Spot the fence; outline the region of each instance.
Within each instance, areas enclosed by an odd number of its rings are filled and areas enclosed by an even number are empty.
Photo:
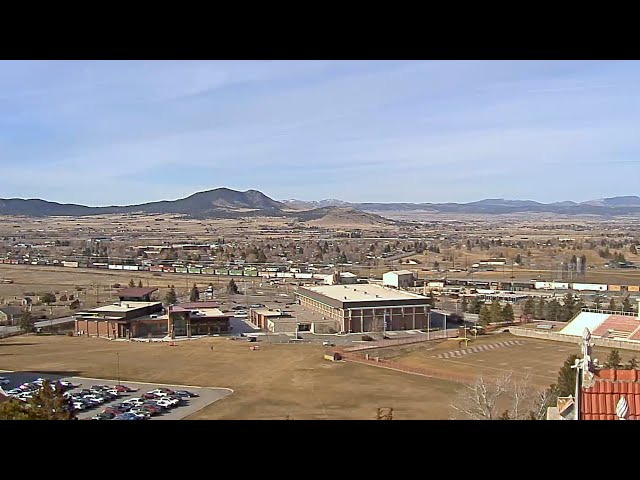
[[[435,378],[459,383],[474,384],[477,380],[477,376],[455,373],[448,371],[422,367],[410,366],[396,361],[388,360],[377,357],[366,357],[350,352],[341,354],[343,359],[349,361],[388,369],[422,376],[430,378]]]
[[[510,327],[509,332],[517,336],[521,336],[568,343],[579,344],[581,340],[581,337],[562,334],[557,332],[543,331],[518,327]],[[591,341],[597,346],[629,350],[640,351],[640,344],[639,342],[601,338],[592,336]]]
[[[427,341],[454,337],[458,336],[458,329],[449,329],[444,331],[440,330],[432,332],[420,334],[416,334],[415,336],[396,339],[388,339],[368,342],[352,346],[351,346],[343,350],[346,352],[350,352],[366,350],[403,345],[423,342]]]

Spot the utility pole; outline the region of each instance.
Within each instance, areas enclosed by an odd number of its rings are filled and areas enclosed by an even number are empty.
[[[117,375],[118,383],[119,387],[121,385],[120,381],[119,364],[119,352],[116,352],[117,358]]]

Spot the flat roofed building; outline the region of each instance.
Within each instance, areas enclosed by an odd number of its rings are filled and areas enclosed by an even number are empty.
[[[152,298],[152,294],[158,290],[158,288],[150,288],[137,287],[133,288],[125,288],[118,291],[118,296],[121,301],[131,301],[150,302]]]
[[[383,274],[383,285],[398,288],[403,288],[413,286],[414,278],[414,273],[408,270],[399,270],[397,271],[393,271],[387,272]]]
[[[354,285],[340,285],[309,287],[299,287],[296,293],[300,305],[322,315],[324,319],[333,319],[336,323],[336,330],[342,332],[365,332],[389,330],[397,330],[420,329],[426,328],[429,314],[429,298],[422,295],[396,290],[373,284],[358,284]]]
[[[167,328],[169,333],[172,337],[178,336],[207,335],[223,333],[230,331],[230,314],[223,313],[217,306],[216,302],[189,302],[174,306],[169,309]]]
[[[80,332],[88,336],[105,336],[109,338],[129,338],[137,336],[144,332],[140,322],[145,322],[154,326],[147,329],[153,333],[160,334],[164,328],[155,327],[159,323],[166,325],[166,319],[163,323],[158,317],[162,309],[162,302],[120,302],[95,308],[87,311],[78,312],[74,315],[76,332]]]

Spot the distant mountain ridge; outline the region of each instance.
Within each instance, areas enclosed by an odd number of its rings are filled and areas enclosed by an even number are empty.
[[[295,200],[286,200],[282,202],[291,208],[315,208],[319,205],[330,205],[355,208],[362,211],[374,213],[395,212],[408,212],[415,211],[439,213],[480,213],[485,214],[530,213],[552,213],[570,215],[640,215],[640,196],[619,196],[578,203],[570,201],[555,202],[547,204],[529,200],[508,200],[499,198],[487,199],[465,203],[350,203],[337,200],[325,200],[310,202]]]
[[[197,218],[237,218],[243,216],[276,216],[294,218],[304,221],[320,218],[324,215],[356,215],[353,210],[375,214],[383,214],[387,212],[413,212],[496,214],[521,213],[552,213],[570,215],[640,215],[640,196],[622,196],[605,198],[579,203],[569,201],[557,202],[547,204],[529,200],[511,200],[492,198],[466,203],[352,203],[334,199],[315,201],[288,200],[276,201],[258,190],[236,191],[225,187],[196,193],[179,200],[151,202],[137,205],[92,207],[76,204],[64,204],[37,199],[0,199],[0,215],[45,216],[83,216],[107,214],[131,214],[136,213],[159,214],[181,214]],[[359,215],[358,220],[383,223],[386,219]]]

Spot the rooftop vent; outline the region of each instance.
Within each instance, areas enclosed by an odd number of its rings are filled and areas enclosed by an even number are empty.
[[[380,296],[376,294],[375,296],[376,298],[380,298]]]
[[[347,296],[345,296],[344,299],[347,300]]]

